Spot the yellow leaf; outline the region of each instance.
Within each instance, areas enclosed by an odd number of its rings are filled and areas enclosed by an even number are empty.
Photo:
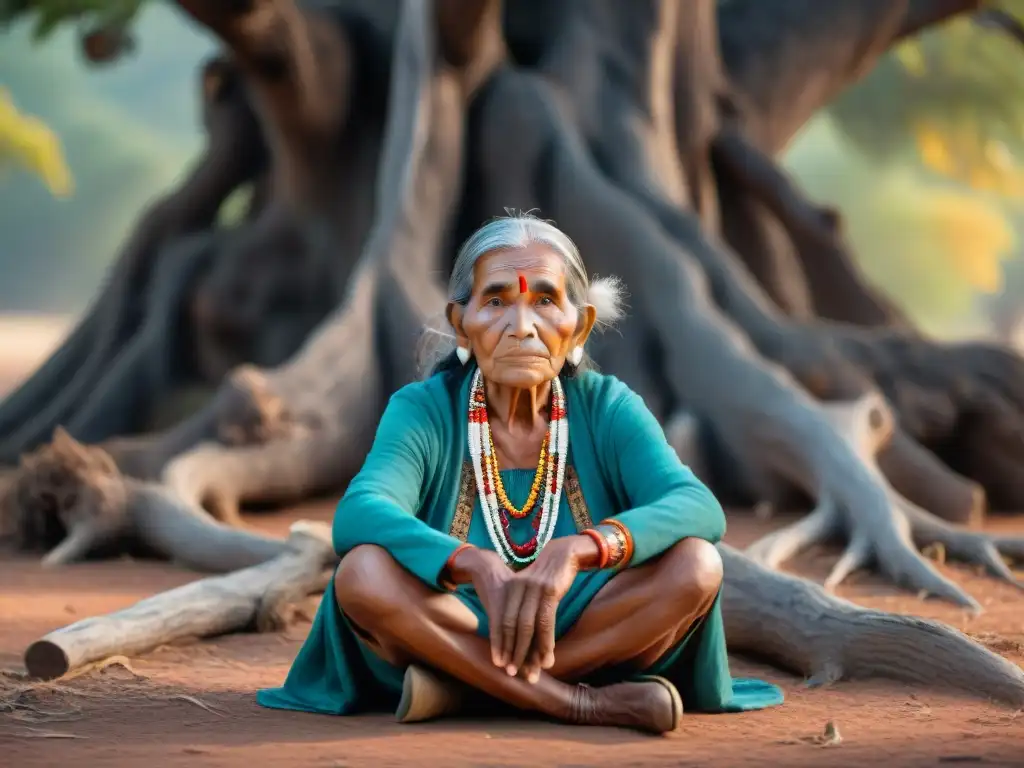
[[[73,189],[73,180],[65,160],[59,139],[53,131],[38,118],[20,113],[15,106],[8,90],[0,86],[0,157],[22,167],[40,178],[54,196],[63,197],[70,195]]]
[[[935,228],[941,248],[938,254],[962,280],[977,290],[990,293],[1000,290],[1002,279],[1002,262],[1012,250],[1016,240],[1014,230],[1000,211],[977,198],[945,190],[938,190],[926,195],[923,204],[924,215]]]
[[[944,175],[953,175],[957,169],[957,165],[947,139],[940,131],[926,124],[915,125],[913,129],[919,154],[925,166],[937,173]]]
[[[927,66],[924,54],[917,40],[909,40],[899,45],[895,50],[895,55],[900,62],[910,75],[917,77],[923,77],[927,72]]]

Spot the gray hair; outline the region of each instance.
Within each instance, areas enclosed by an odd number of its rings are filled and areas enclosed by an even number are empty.
[[[597,314],[595,329],[602,331],[610,327],[623,316],[625,292],[622,282],[616,277],[590,278],[575,242],[551,222],[537,218],[528,212],[493,218],[474,232],[460,248],[452,270],[448,288],[449,301],[465,306],[471,298],[476,263],[485,255],[498,250],[523,249],[532,244],[542,244],[558,255],[565,263],[567,295],[571,303],[581,312],[587,304],[594,306]],[[428,374],[448,368],[454,353],[455,340],[452,335],[436,328],[426,328],[421,342],[420,365]],[[583,370],[593,364],[586,353],[577,370]]]

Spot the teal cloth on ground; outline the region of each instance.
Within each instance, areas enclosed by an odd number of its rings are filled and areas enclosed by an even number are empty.
[[[431,589],[442,590],[438,580],[449,557],[461,542],[448,534],[456,506],[463,463],[468,459],[467,410],[472,368],[444,373],[400,389],[390,400],[365,463],[339,503],[333,525],[333,545],[340,556],[363,544],[379,545]],[[632,568],[656,557],[684,538],[697,537],[716,544],[725,533],[725,514],[716,499],[676,455],[666,441],[661,426],[636,394],[614,377],[588,372],[563,380],[567,401],[571,459],[594,523],[612,516],[626,524],[635,539]],[[256,701],[265,707],[342,715],[378,708],[394,708],[400,695],[404,670],[383,661],[358,639],[328,588],[307,637],[281,688],[259,690]],[[759,680],[731,678],[719,600],[701,623],[645,673],[664,676],[678,687],[687,711],[734,712],[762,709],[783,703],[783,693],[777,686]],[[564,636],[615,572],[592,571],[579,574],[557,610],[556,637]],[[520,505],[529,493],[533,470],[502,471],[503,483],[512,502]],[[488,636],[487,617],[472,586],[462,585],[454,594],[480,618],[479,635]],[[477,499],[467,540],[482,548],[493,549]],[[554,536],[574,535],[577,531],[564,493]],[[529,520],[513,521],[511,527],[513,539],[522,543],[531,535]]]

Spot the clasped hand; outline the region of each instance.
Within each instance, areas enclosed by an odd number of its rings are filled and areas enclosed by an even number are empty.
[[[581,568],[573,536],[550,541],[535,561],[522,571],[514,572],[493,552],[480,552],[481,557],[471,576],[473,585],[481,599],[489,620],[492,659],[495,665],[504,668],[511,677],[521,673],[530,683],[536,683],[542,670],[551,669],[555,662],[555,629],[557,608]]]

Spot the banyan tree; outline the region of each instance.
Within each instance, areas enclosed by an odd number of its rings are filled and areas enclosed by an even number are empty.
[[[337,559],[315,525],[303,525],[284,541],[247,529],[237,515],[242,505],[280,506],[339,491],[362,463],[389,394],[419,376],[431,329],[442,329],[446,272],[461,238],[487,218],[512,207],[552,219],[576,241],[593,272],[620,276],[629,290],[629,319],[592,343],[597,364],[639,391],[676,448],[731,508],[801,506],[812,511],[742,552],[722,546],[726,569],[724,608],[730,645],[818,681],[874,676],[945,685],[1022,706],[1024,672],[948,626],[858,608],[828,593],[855,569],[872,568],[902,587],[977,609],[979,603],[919,553],[924,544],[941,544],[949,558],[984,567],[995,578],[1017,583],[1008,562],[1024,558],[1024,538],[988,535],[975,527],[986,511],[1024,509],[1024,360],[1005,347],[929,339],[861,272],[845,238],[840,213],[808,199],[775,158],[800,128],[898,42],[955,16],[977,14],[1019,36],[1013,17],[972,0],[180,0],[179,10],[218,36],[223,49],[198,72],[206,147],[177,185],[150,205],[127,238],[102,290],[60,348],[0,406],[0,460],[10,466],[3,521],[19,548],[45,550],[50,566],[130,546],[217,576],[33,644],[26,657],[30,671],[50,677],[103,654],[136,652],[174,637],[279,624],[295,601],[320,588]],[[843,550],[823,588],[775,570],[801,549],[837,541]],[[131,39],[122,19],[86,31],[82,48],[96,61],[111,59]],[[218,214],[237,195],[246,195],[245,215],[227,225]]]

